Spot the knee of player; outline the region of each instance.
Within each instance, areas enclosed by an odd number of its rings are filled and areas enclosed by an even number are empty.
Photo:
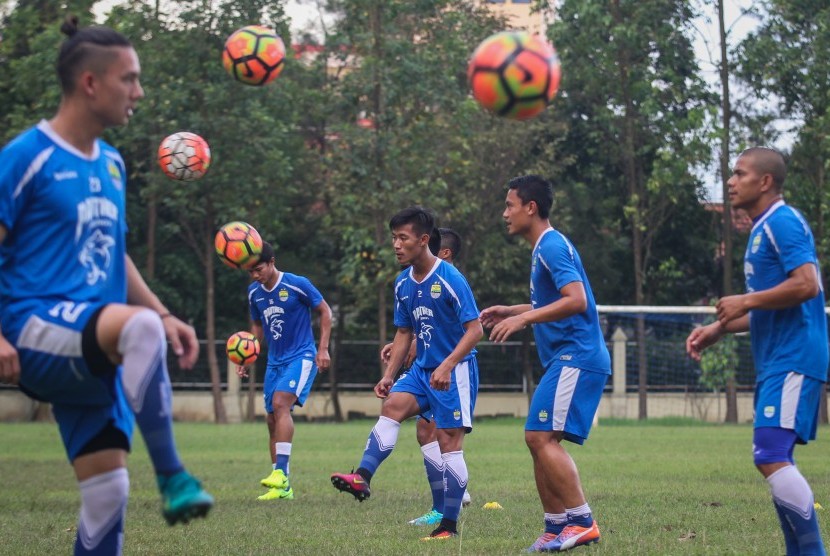
[[[753,457],[754,463],[761,473],[766,476],[772,465],[785,463],[793,464],[792,452],[797,438],[793,430],[774,427],[757,427],[753,436]]]
[[[138,341],[145,341],[149,338],[155,338],[162,342],[165,342],[165,334],[163,325],[161,320],[157,313],[148,309],[141,309],[132,315],[125,323],[119,338],[119,352],[123,354],[129,349],[132,344]]]

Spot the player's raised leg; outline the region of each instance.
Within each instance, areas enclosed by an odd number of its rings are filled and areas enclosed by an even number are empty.
[[[136,421],[143,437],[157,477],[157,482],[163,498],[163,515],[170,524],[205,516],[213,504],[213,498],[201,488],[201,483],[184,469],[177,452],[172,427],[172,391],[166,364],[167,342],[164,325],[156,312],[147,309],[124,305],[112,304],[107,306],[98,314],[95,329],[100,348],[113,362],[122,364],[122,383],[125,395],[135,414]],[[178,322],[171,322],[171,326],[177,326]]]
[[[406,392],[392,392],[384,401],[381,415],[369,435],[364,452],[357,470],[350,473],[335,473],[331,475],[331,482],[336,489],[352,494],[359,502],[367,499],[371,496],[370,481],[380,465],[392,452],[396,444],[401,422],[419,413],[420,409],[415,396]]]

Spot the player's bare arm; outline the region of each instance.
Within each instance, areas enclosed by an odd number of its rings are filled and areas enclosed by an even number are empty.
[[[319,316],[320,336],[317,354],[315,359],[318,369],[322,372],[328,370],[331,364],[331,360],[329,352],[329,345],[331,332],[332,318],[332,312],[330,307],[324,299],[315,309]]]
[[[449,356],[431,373],[430,380],[430,386],[436,390],[448,390],[451,380],[451,374],[456,365],[469,354],[481,338],[483,334],[483,329],[479,320],[472,320],[463,324],[465,329],[465,333]]]
[[[127,299],[128,303],[149,308],[156,311],[163,316],[162,321],[167,339],[171,343],[171,348],[178,358],[179,366],[183,369],[191,369],[198,358],[199,346],[194,328],[170,313],[145,282],[131,258],[127,255],[125,259],[127,282]]]
[[[490,340],[496,342],[506,341],[510,336],[526,327],[527,325],[536,323],[558,321],[583,312],[587,309],[587,300],[584,287],[582,282],[575,281],[565,285],[560,290],[561,298],[550,304],[512,316],[495,325],[490,335]]]
[[[401,366],[405,356],[413,337],[412,329],[406,328],[398,328],[394,337],[389,358],[384,375],[374,388],[375,395],[379,398],[383,399],[387,397],[391,388],[394,383],[394,377],[397,371]]]
[[[790,272],[788,278],[778,285],[769,289],[741,295],[729,296],[720,299],[717,305],[718,320],[725,325],[731,321],[749,313],[753,309],[775,310],[784,309],[798,305],[818,295],[820,286],[816,266],[811,263],[806,263]]]
[[[511,316],[517,315],[528,311],[532,308],[530,304],[523,304],[519,305],[514,305],[510,306],[500,305],[493,306],[486,309],[481,312],[479,319],[485,328],[491,328],[498,323]]]
[[[15,384],[19,383],[20,367],[17,351],[5,338],[0,330],[0,383]],[[7,232],[6,228],[0,225],[0,245],[6,237]]]

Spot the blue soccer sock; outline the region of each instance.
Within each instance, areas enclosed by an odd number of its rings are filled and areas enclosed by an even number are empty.
[[[468,478],[468,470],[463,455],[463,451],[441,453],[444,464],[444,507],[443,516],[445,520],[457,521],[458,516],[461,510],[462,498],[467,486]]]
[[[805,479],[794,465],[788,465],[771,474],[767,479],[776,509],[783,516],[782,527],[787,545],[788,554],[790,554],[790,544],[787,539],[788,532],[786,525],[790,527],[797,545],[797,554],[804,555],[822,555],[826,554],[822,540],[814,504],[813,492]]]
[[[367,478],[364,474],[364,477],[368,482],[379,466],[391,453],[395,446],[400,428],[400,423],[384,416],[380,416],[376,424],[373,428],[368,438],[367,444],[359,466],[359,471],[362,470],[369,474]]]
[[[292,443],[288,442],[275,442],[276,456],[276,462],[273,469],[281,469],[287,477],[289,474],[289,462],[291,453]]]
[[[444,471],[444,465],[439,446],[436,440],[421,447],[426,474],[430,486],[432,497],[432,509],[443,514],[444,502],[444,483],[443,479]]]
[[[798,556],[800,553],[798,542],[795,532],[788,519],[785,511],[773,498],[773,504],[776,510],[784,537],[786,553],[787,556]]]
[[[594,521],[592,515],[589,505],[586,503],[580,506],[566,510],[568,521],[568,525],[574,525],[582,527],[590,527]]]
[[[74,551],[75,556],[121,554],[123,542],[124,522],[129,490],[129,480],[126,468],[120,468],[109,472],[94,476],[79,483],[82,501]]]
[[[121,332],[118,343],[118,350],[123,359],[122,382],[126,396],[133,410],[155,470],[157,474],[172,475],[184,469],[178,457],[172,430],[172,391],[166,364],[167,342],[162,324],[157,314],[149,310],[141,310],[128,319]]]
[[[558,535],[565,527],[568,521],[568,517],[567,513],[557,513],[559,514],[544,513],[544,520],[545,532]]]

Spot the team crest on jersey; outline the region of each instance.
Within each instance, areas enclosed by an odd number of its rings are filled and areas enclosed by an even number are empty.
[[[751,253],[755,253],[759,250],[762,239],[760,231],[758,234],[757,234],[753,237],[750,250],[751,250]]]
[[[440,297],[442,290],[441,285],[437,282],[432,285],[430,290],[430,294],[433,299],[436,299]]]
[[[548,419],[549,414],[548,413],[545,409],[543,409],[539,411],[538,416],[538,420],[541,422],[546,422]]]
[[[285,302],[288,298],[289,296],[288,291],[284,288],[279,291],[278,296],[281,302]]]
[[[453,416],[455,420],[460,420],[461,416],[461,413],[459,409],[455,409],[453,413]]]
[[[764,412],[764,417],[768,418],[772,418],[775,414],[775,406],[765,406],[764,409],[763,414]]]
[[[274,340],[279,340],[282,335],[282,326],[285,321],[275,319],[271,321],[269,327],[270,331]]]
[[[78,257],[81,264],[86,270],[86,281],[88,285],[95,285],[98,281],[105,280],[111,263],[111,248],[115,245],[115,241],[111,236],[107,235],[96,229],[84,242]]]
[[[116,163],[111,160],[108,160],[107,165],[108,172],[114,186],[117,190],[121,190],[123,181],[120,169]]]

